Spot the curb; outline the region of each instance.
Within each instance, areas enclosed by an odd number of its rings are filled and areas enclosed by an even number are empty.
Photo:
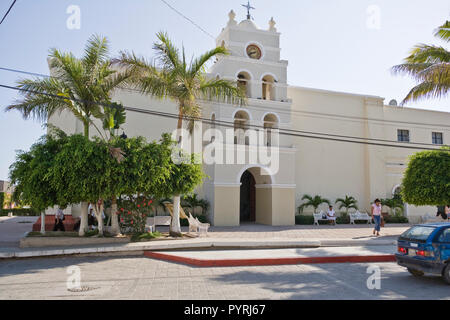
[[[0,259],[46,257],[67,255],[90,254],[118,253],[122,252],[127,253],[135,251],[149,251],[153,252],[157,251],[180,250],[204,250],[217,248],[222,249],[272,249],[295,248],[345,247],[348,246],[367,246],[390,245],[395,245],[397,241],[385,240],[376,242],[363,240],[307,240],[281,240],[277,239],[271,240],[231,240],[221,239],[219,240],[203,240],[187,242],[181,241],[156,242],[148,243],[135,243],[119,246],[79,247],[64,247],[44,248],[32,250],[10,250],[0,251]]]
[[[149,251],[145,251],[143,256],[159,260],[178,263],[199,267],[225,267],[248,266],[266,266],[283,265],[306,264],[321,264],[344,263],[362,263],[385,262],[396,262],[395,255],[383,255],[361,256],[338,256],[316,257],[281,258],[278,259],[274,258],[267,259],[263,258],[259,259],[234,259],[212,260],[206,260],[182,257],[168,254]]]

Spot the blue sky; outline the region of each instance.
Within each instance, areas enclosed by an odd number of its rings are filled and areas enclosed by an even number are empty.
[[[282,59],[289,60],[288,83],[293,85],[383,96],[388,101],[395,98],[400,101],[414,84],[409,78],[391,76],[389,68],[401,62],[415,43],[427,43],[444,44],[433,37],[433,30],[450,17],[450,2],[446,0],[398,0],[392,1],[368,0],[253,0],[255,23],[262,28],[267,28],[269,19],[273,16],[281,33]],[[151,57],[155,33],[161,30],[167,31],[177,44],[184,44],[189,55],[202,53],[214,46],[214,41],[170,9],[161,0],[17,0],[16,5],[0,28],[0,67],[12,68],[48,74],[46,59],[49,48],[55,47],[81,56],[86,41],[93,32],[109,37],[113,56],[121,49],[133,50],[137,53]],[[0,179],[8,179],[8,168],[15,158],[15,150],[27,150],[44,132],[41,124],[32,120],[24,121],[17,112],[4,113],[4,108],[18,96],[15,92],[0,88]],[[241,6],[246,0],[165,0],[214,36],[226,25],[228,12],[232,9],[237,13],[237,20],[245,19],[246,11]],[[81,10],[81,29],[69,30],[65,24],[69,16],[66,12],[69,5],[78,5]],[[444,111],[450,111],[448,99],[423,101],[409,106]],[[367,12],[371,5],[380,9],[379,29],[367,27],[367,22],[373,15]],[[0,83],[10,85],[23,76],[0,70]],[[0,16],[4,14],[12,1],[0,0]]]

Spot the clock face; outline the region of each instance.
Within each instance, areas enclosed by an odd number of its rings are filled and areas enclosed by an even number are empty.
[[[253,59],[260,59],[262,55],[261,50],[258,46],[254,45],[249,45],[246,51],[248,56]]]

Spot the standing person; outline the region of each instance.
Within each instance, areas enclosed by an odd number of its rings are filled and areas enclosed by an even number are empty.
[[[373,231],[373,235],[379,236],[380,235],[381,223],[381,214],[382,208],[380,199],[376,199],[374,203],[371,208],[371,213],[375,223],[375,227]]]
[[[447,204],[445,207],[445,213],[447,217],[447,219],[449,219],[450,221],[450,204]]]
[[[60,206],[55,216],[55,224],[53,230],[53,231],[57,231],[60,230],[64,232],[65,232],[65,228],[63,223],[64,219],[64,215],[63,211]]]

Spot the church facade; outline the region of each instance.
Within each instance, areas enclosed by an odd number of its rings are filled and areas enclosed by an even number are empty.
[[[385,104],[382,97],[299,87],[288,85],[288,62],[280,58],[280,35],[275,26],[275,21],[271,19],[266,29],[260,29],[249,19],[237,22],[233,10],[226,25],[216,39],[216,45],[226,47],[231,54],[219,58],[209,70],[209,77],[233,80],[247,92],[248,104],[242,107],[220,102],[201,102],[203,117],[211,121],[195,126],[194,134],[202,135],[202,150],[216,161],[204,163],[204,170],[208,177],[196,192],[210,202],[209,219],[214,226],[238,226],[245,222],[279,226],[295,224],[295,216],[303,194],[319,195],[332,201],[347,195],[357,198],[360,211],[370,212],[370,204],[377,198],[390,198],[399,191],[408,156],[420,150],[407,147],[436,147],[448,143],[450,136],[450,113],[422,110]],[[123,129],[128,136],[143,136],[150,140],[158,140],[163,132],[173,132],[177,120],[127,112],[127,121]],[[155,100],[133,91],[122,90],[113,99],[127,106],[177,114],[177,106],[170,101]],[[82,125],[71,115],[64,113],[49,118],[50,123],[70,133],[82,132]],[[416,207],[405,204],[404,214],[413,222],[419,221],[422,215],[435,213],[435,207]],[[221,123],[233,123],[231,139],[229,132]],[[213,134],[205,133],[210,129],[216,129]],[[309,207],[304,214],[312,213]],[[75,207],[72,214],[77,214]]]

